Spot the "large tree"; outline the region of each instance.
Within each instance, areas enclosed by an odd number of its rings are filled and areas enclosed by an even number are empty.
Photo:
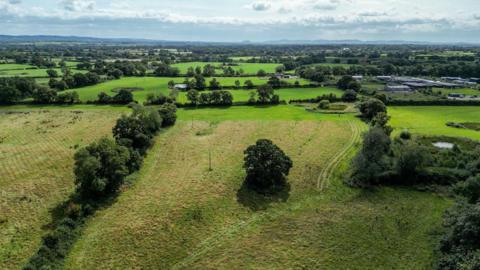
[[[272,141],[265,139],[259,139],[256,144],[250,146],[245,150],[244,165],[247,174],[246,181],[245,179],[247,185],[258,191],[265,191],[274,190],[283,187],[286,183],[286,179],[293,164],[290,158],[277,146]]]
[[[74,170],[75,176],[75,183],[80,194],[84,197],[94,199],[100,199],[105,196],[116,191],[123,182],[125,177],[130,173],[127,164],[130,157],[129,151],[126,147],[118,145],[112,139],[103,138],[99,142],[95,142],[88,146],[77,151],[74,156],[75,164]]]

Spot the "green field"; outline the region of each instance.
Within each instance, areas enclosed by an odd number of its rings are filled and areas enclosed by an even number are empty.
[[[0,70],[0,77],[12,77],[16,76],[21,77],[48,77],[47,70],[49,69],[12,69],[10,70]],[[71,72],[74,73],[86,73],[89,71],[83,70],[72,69]],[[59,68],[55,68],[52,70],[56,70],[60,77],[61,73],[62,75],[62,70]]]
[[[35,66],[20,64],[0,64],[0,73],[1,71],[10,70],[22,70],[30,68],[36,68]]]
[[[119,268],[180,269],[319,269],[366,269],[395,268],[400,265],[405,269],[426,269],[433,262],[433,252],[437,238],[432,234],[440,225],[443,212],[450,202],[437,196],[405,189],[382,188],[375,191],[352,190],[343,185],[337,175],[340,162],[356,145],[365,126],[359,120],[341,121],[312,121],[270,120],[281,115],[291,117],[291,106],[277,106],[262,115],[261,108],[250,114],[255,120],[245,120],[242,112],[253,108],[233,108],[220,112],[216,110],[179,110],[180,119],[190,118],[191,113],[201,112],[203,117],[196,117],[194,121],[182,121],[159,136],[144,165],[134,186],[123,193],[112,207],[98,212],[87,224],[85,231],[67,258],[66,269],[115,269]],[[264,199],[239,187],[245,176],[242,167],[243,149],[259,138],[269,138],[286,151],[295,164],[288,179],[292,186],[288,197]],[[212,154],[213,171],[208,170],[209,148]]]
[[[315,98],[322,95],[333,94],[338,95],[336,96],[341,97],[344,92],[340,90],[335,88],[323,87],[325,88],[295,88],[281,89],[275,90],[275,93],[279,95],[281,100],[289,101],[296,99],[306,99]],[[242,101],[248,101],[251,92],[257,92],[254,90],[229,90],[232,94],[235,102]],[[179,94],[177,101],[181,103],[188,103],[185,91]]]
[[[342,175],[365,127],[353,114],[337,115],[306,112],[303,107],[288,105],[199,109],[178,109],[178,125],[161,132],[148,155],[135,183],[124,191],[113,205],[96,213],[87,223],[84,231],[66,260],[65,269],[166,269],[236,269],[241,268],[270,269],[274,268],[293,269],[376,269],[383,268],[426,269],[432,264],[442,213],[452,202],[429,193],[397,188],[383,188],[367,191],[348,188],[342,182]],[[1,190],[6,192],[0,203],[8,207],[0,215],[0,269],[19,268],[38,248],[41,236],[48,232],[51,219],[49,210],[64,201],[73,188],[72,157],[76,144],[83,145],[96,138],[109,134],[114,121],[126,107],[76,105],[72,106],[20,106],[0,107],[18,113],[0,114],[0,123],[5,129],[0,130],[0,172],[8,178],[0,181]],[[291,189],[287,197],[265,199],[240,188],[245,175],[242,166],[243,150],[259,138],[270,138],[284,150],[295,162],[289,177]],[[208,170],[209,150],[212,155],[213,172]]]
[[[446,122],[454,122],[458,123],[471,122],[479,122],[480,116],[480,107],[468,106],[420,106],[416,107],[412,106],[389,107],[388,112],[391,117],[391,125],[395,128],[397,133],[404,129],[407,129],[414,133],[429,135],[440,135],[461,137],[465,137],[473,139],[480,140],[480,132],[466,129],[460,129],[446,126]]]
[[[434,88],[433,91],[435,92],[440,91],[444,96],[448,96],[448,94],[456,93],[461,94],[475,96],[480,96],[480,90],[473,89],[469,88],[453,89],[448,89]]]
[[[112,126],[121,113],[114,111],[107,111],[88,110],[79,113],[68,110],[24,110],[8,114],[0,109],[0,186],[0,269],[20,269],[39,247],[41,238],[49,229],[48,224],[52,221],[50,211],[56,206],[67,198],[73,190],[73,156],[76,147],[85,145],[103,136],[110,136]]]
[[[239,70],[243,68],[244,74],[255,75],[261,69],[268,73],[275,73],[275,68],[282,64],[258,63],[236,63],[231,67],[235,70]],[[202,67],[208,64],[212,65],[218,68],[216,72],[222,74],[223,72],[220,67],[224,63],[216,62],[188,62],[184,63],[180,63],[171,65],[180,69],[181,74],[186,74],[189,67],[193,67],[194,68],[198,67]]]
[[[133,92],[135,100],[141,102],[145,101],[148,94],[152,93],[157,95],[161,93],[167,95],[170,91],[168,88],[168,82],[172,80],[177,83],[183,83],[184,78],[147,77],[126,77],[121,79],[110,81],[96,85],[82,88],[74,89],[79,95],[82,101],[96,100],[99,93],[103,91],[110,95],[116,94],[112,90],[120,88],[143,88],[143,90]],[[236,80],[240,81],[243,86],[243,81],[250,80],[256,85],[265,84],[268,80],[256,77],[243,77],[239,78],[235,77],[217,77],[216,79],[224,86],[233,86]],[[305,80],[298,80],[302,84],[306,84],[309,82]],[[291,83],[293,83],[297,80],[287,80]],[[207,82],[211,80],[211,78],[207,78]],[[249,94],[246,90],[245,93]]]

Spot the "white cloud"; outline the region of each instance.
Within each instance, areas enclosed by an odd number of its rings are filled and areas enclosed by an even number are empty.
[[[251,8],[256,11],[265,11],[270,9],[271,8],[271,4],[267,2],[255,2],[251,4]]]
[[[85,0],[64,0],[60,2],[61,6],[67,11],[73,12],[86,11],[90,11],[94,10],[95,5],[95,1]]]

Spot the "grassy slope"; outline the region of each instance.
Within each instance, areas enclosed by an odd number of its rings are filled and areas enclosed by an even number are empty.
[[[389,114],[392,117],[391,122],[397,133],[404,129],[408,129],[412,132],[429,135],[440,135],[466,137],[473,139],[480,140],[480,132],[464,129],[459,129],[446,126],[446,122],[480,122],[480,107],[469,106],[471,107],[463,106],[456,107],[452,106],[416,106],[418,107],[408,106],[405,107],[399,106],[397,107],[389,107]]]
[[[0,269],[19,269],[38,248],[41,236],[45,233],[46,226],[51,220],[49,210],[64,200],[71,192],[73,188],[73,177],[72,173],[74,145],[85,145],[93,140],[111,133],[111,127],[120,113],[90,110],[80,114],[73,113],[69,110],[56,110],[49,112],[36,110],[26,114],[0,114],[0,189]]]
[[[232,269],[253,268],[257,269],[288,268],[365,269],[391,268],[410,269],[424,269],[429,267],[433,259],[433,247],[436,240],[430,233],[439,226],[442,214],[449,202],[433,195],[407,190],[386,188],[367,193],[345,187],[337,178],[328,190],[320,191],[316,188],[319,173],[327,164],[352,138],[348,122],[363,127],[358,121],[291,121],[321,119],[320,115],[303,113],[292,106],[280,106],[263,109],[237,107],[226,110],[179,110],[180,119],[201,121],[180,121],[177,126],[161,134],[146,160],[136,184],[120,196],[117,203],[110,208],[99,212],[87,225],[86,231],[67,259],[67,269],[127,268]],[[272,202],[262,210],[252,209],[248,201],[263,202],[252,194],[237,192],[245,175],[241,167],[243,150],[258,138],[269,138],[282,147],[293,159],[294,167],[289,178],[292,185],[290,196],[286,202]],[[212,151],[213,172],[208,171],[208,148]]]

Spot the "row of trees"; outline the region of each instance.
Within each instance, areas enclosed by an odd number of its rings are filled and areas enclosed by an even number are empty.
[[[153,138],[161,128],[174,124],[176,117],[176,108],[171,106],[162,106],[160,110],[148,109],[138,105],[133,107],[132,115],[120,117],[112,130],[114,139],[104,138],[78,150],[74,156],[75,163],[74,168],[76,191],[70,200],[65,204],[63,218],[52,232],[43,237],[41,247],[24,268],[29,270],[40,269],[56,269],[61,267],[62,262],[80,233],[80,228],[93,213],[107,202],[109,198],[115,195],[125,180],[127,176],[140,169],[143,159],[148,149],[153,143]]]
[[[192,89],[188,91],[187,96],[188,101],[193,105],[222,105],[229,106],[233,104],[233,96],[230,92],[221,90],[220,91],[204,92],[200,93],[196,89]]]
[[[390,63],[386,63],[376,66],[366,66],[356,65],[347,67],[339,66],[302,66],[296,69],[296,73],[303,78],[318,82],[322,82],[331,76],[345,76],[343,75],[353,74],[369,76],[389,75],[410,76],[427,76],[432,77],[455,76],[467,78],[472,77],[480,77],[480,64],[476,63],[447,63],[443,64],[437,63],[422,63],[407,65],[397,65]]]
[[[68,73],[64,74],[61,80],[56,80],[54,77],[50,78],[49,83],[50,88],[54,88],[60,90],[60,91],[68,89],[76,88],[94,85],[98,84],[101,80],[100,76],[96,73],[92,72],[86,73],[76,73],[72,75]]]

